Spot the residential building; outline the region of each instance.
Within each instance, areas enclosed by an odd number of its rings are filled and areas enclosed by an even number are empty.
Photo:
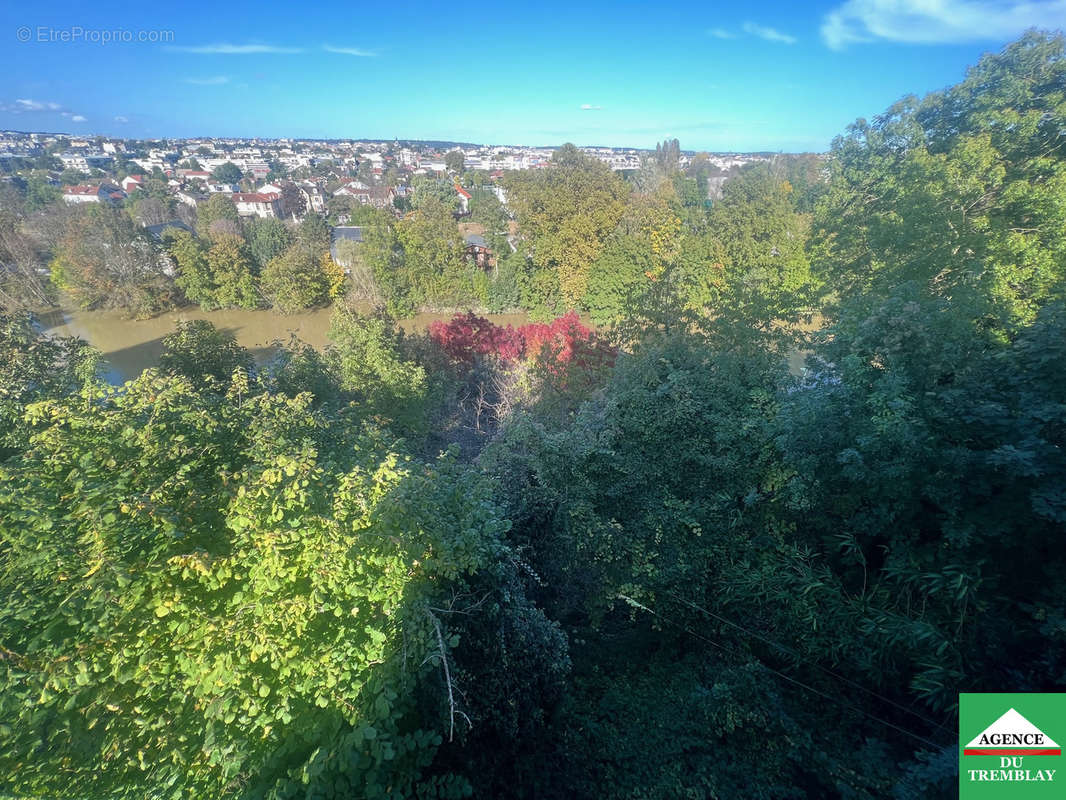
[[[331,241],[330,252],[332,260],[347,271],[352,266],[351,262],[337,246],[339,242],[346,241],[352,242],[360,244],[363,242],[363,228],[358,226],[336,226],[331,229]]]
[[[236,192],[231,195],[240,216],[256,216],[264,218],[278,218],[282,216],[280,200],[280,195],[272,193],[243,193]]]
[[[464,189],[456,182],[454,186],[456,193],[459,199],[460,209],[460,215],[467,215],[469,212],[469,202],[472,197],[471,193]]]
[[[142,188],[145,178],[144,174],[138,175],[130,175],[124,178],[121,182],[121,188],[128,194],[138,188]]]
[[[67,186],[63,191],[63,200],[69,204],[94,203],[105,202],[115,204],[122,201],[127,195],[123,190],[113,184],[103,183],[97,185]]]
[[[352,182],[333,194],[351,197],[363,205],[369,205],[382,209],[391,207],[396,196],[395,191],[390,187],[384,187],[376,186],[372,187],[356,188],[352,185],[360,182]]]
[[[471,233],[464,236],[464,255],[476,265],[483,270],[495,268],[496,264],[496,258],[483,236]]]

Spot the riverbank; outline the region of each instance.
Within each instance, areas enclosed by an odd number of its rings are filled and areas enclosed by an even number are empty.
[[[271,310],[247,310],[235,309],[204,311],[194,304],[142,320],[124,318],[120,312],[60,308],[36,315],[45,333],[56,336],[74,336],[83,339],[103,353],[105,376],[111,383],[120,383],[138,375],[143,369],[156,365],[162,352],[162,338],[176,330],[178,321],[202,319],[233,334],[239,344],[250,350],[258,363],[264,363],[274,354],[276,343],[286,343],[293,335],[320,350],[328,345],[328,331],[332,308],[324,308],[288,315]],[[452,319],[454,313],[421,313],[398,322],[408,332],[424,331],[435,321]],[[522,325],[529,321],[526,313],[483,315],[498,325]]]

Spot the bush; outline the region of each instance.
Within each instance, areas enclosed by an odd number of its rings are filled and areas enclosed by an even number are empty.
[[[219,330],[211,323],[205,320],[182,320],[177,323],[177,330],[163,338],[163,351],[159,363],[162,371],[175,375],[182,375],[196,382],[209,381],[228,382],[234,371],[239,368],[251,372],[253,365],[253,360],[250,352],[238,344],[231,333]]]

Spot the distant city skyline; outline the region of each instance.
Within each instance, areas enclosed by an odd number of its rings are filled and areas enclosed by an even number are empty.
[[[473,142],[437,139],[417,139],[409,137],[374,138],[353,136],[347,137],[241,136],[219,136],[201,135],[179,136],[141,137],[63,130],[22,130],[14,128],[0,129],[0,134],[54,138],[67,138],[73,141],[101,139],[108,141],[147,142],[193,142],[202,141],[262,143],[295,142],[332,144],[345,143],[376,145],[387,145],[397,142],[402,146],[434,147],[440,150],[445,150],[450,148],[468,150],[473,149],[508,148],[532,150],[552,150],[564,146],[567,142],[551,144],[530,144],[510,142]],[[658,141],[647,147],[598,143],[575,145],[584,150],[654,151]],[[709,150],[682,146],[680,152],[689,154],[708,153],[725,155],[732,154],[773,154],[786,151],[764,150]]]
[[[1066,0],[835,0],[806,4],[763,2],[742,7],[684,2],[655,6],[620,3],[469,4],[460,9],[423,1],[389,8],[387,14],[332,2],[296,15],[249,3],[130,8],[107,1],[83,7],[61,0],[38,9],[7,7],[0,11],[0,106],[0,128],[130,138],[288,138],[443,141],[547,147],[570,141],[582,146],[649,148],[665,138],[678,138],[685,150],[727,152],[825,151],[855,118],[874,116],[905,95],[932,92],[959,81],[984,52],[995,51],[1030,27],[1061,29],[1066,23]]]

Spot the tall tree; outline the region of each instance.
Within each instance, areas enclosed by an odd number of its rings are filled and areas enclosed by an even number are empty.
[[[40,249],[25,229],[21,198],[13,185],[0,186],[0,309],[9,311],[21,308],[39,309],[51,304],[55,298],[54,286],[48,281]]]
[[[240,182],[244,175],[237,166],[231,162],[228,161],[215,168],[212,172],[212,178],[218,182],[228,184],[235,184]]]
[[[445,163],[448,170],[453,174],[458,175],[463,172],[465,161],[465,155],[460,149],[454,149],[445,154]]]
[[[860,120],[834,142],[831,161],[832,188],[820,210],[817,268],[825,274],[825,287],[842,299],[873,290],[883,294],[903,282],[914,281],[930,296],[948,297],[988,330],[1010,332],[1031,321],[1040,305],[1061,293],[1066,267],[1066,207],[1056,200],[1066,189],[1066,109],[1061,88],[1066,78],[1066,40],[1060,35],[1030,33],[998,53],[984,56],[959,85],[918,100],[910,96],[870,122]]]
[[[312,411],[310,394],[289,397],[251,391],[241,372],[224,394],[150,371],[118,392],[50,399],[33,413],[38,430],[31,448],[0,466],[1,637],[0,708],[6,742],[0,760],[4,790],[23,796],[141,798],[165,793],[200,797],[365,796],[469,795],[469,785],[459,775],[426,775],[436,749],[465,725],[454,677],[437,678],[461,646],[447,604],[468,594],[479,571],[510,560],[500,539],[506,528],[483,481],[447,456],[428,466],[411,462],[379,427],[348,425]]]
[[[81,307],[89,309],[117,309],[134,316],[149,315],[173,304],[175,297],[173,280],[164,271],[165,261],[156,243],[122,210],[105,205],[92,205],[79,211],[70,218],[63,232],[51,265],[52,279],[58,287],[69,294]]]
[[[207,310],[232,307],[253,309],[259,305],[259,298],[253,275],[254,264],[243,241],[235,236],[220,237],[212,243],[198,239],[186,231],[169,231],[165,233],[166,250],[176,264],[177,274],[176,282],[188,299]]]
[[[805,303],[805,292],[809,290],[811,279],[809,261],[806,251],[810,219],[794,210],[792,187],[773,165],[762,163],[747,168],[725,184],[722,198],[711,211],[709,223],[714,236],[721,242],[724,259],[724,278],[728,296],[722,300],[754,323],[766,326],[778,319],[793,319]]]
[[[261,276],[261,284],[264,295],[273,306],[284,313],[290,313],[328,302],[330,286],[329,281],[323,269],[321,256],[317,257],[306,247],[297,242],[282,254],[271,260],[264,269]]]
[[[293,236],[288,226],[280,220],[273,218],[265,218],[253,217],[245,222],[245,233],[250,253],[260,269],[283,252],[292,244]]]
[[[212,224],[218,221],[227,221],[233,223],[235,227],[239,222],[239,217],[235,205],[230,196],[224,193],[212,193],[205,203],[201,203],[197,208],[197,228],[201,235],[206,236],[210,234]]]
[[[507,180],[509,204],[515,213],[530,256],[538,270],[552,272],[564,304],[574,308],[581,302],[587,287],[589,268],[603,248],[607,236],[614,229],[622,215],[626,193],[625,183],[604,163],[583,153],[571,144],[565,144],[553,154],[551,166],[545,169],[512,173]]]

